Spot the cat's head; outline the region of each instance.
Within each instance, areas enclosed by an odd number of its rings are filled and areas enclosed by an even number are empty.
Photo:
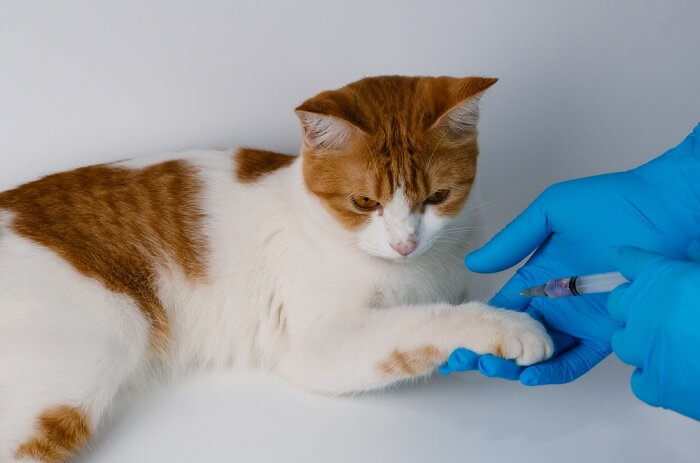
[[[468,197],[476,174],[478,102],[483,92],[498,80],[493,78],[470,77],[466,78],[381,76],[362,79],[337,90],[323,92],[300,105],[295,111],[302,123],[303,141],[302,149],[304,181],[308,189],[343,227],[355,234],[359,247],[372,255],[388,259],[403,260],[423,253],[433,245],[444,228],[459,215]]]

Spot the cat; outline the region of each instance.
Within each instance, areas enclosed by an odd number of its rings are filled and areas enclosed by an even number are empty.
[[[173,377],[195,369],[254,368],[274,373],[307,390],[334,395],[381,388],[402,380],[427,376],[458,346],[530,364],[550,358],[554,346],[541,324],[525,314],[467,301],[468,276],[462,261],[469,248],[470,216],[466,203],[476,176],[478,101],[496,79],[478,77],[369,77],[311,98],[296,108],[304,137],[299,157],[247,148],[230,151],[193,151],[93,166],[55,174],[0,194],[0,462],[59,462],[67,460],[89,440],[120,390],[153,377]]]

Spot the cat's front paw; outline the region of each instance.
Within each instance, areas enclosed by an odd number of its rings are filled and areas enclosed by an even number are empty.
[[[521,366],[530,365],[550,358],[554,350],[553,342],[541,323],[537,321],[525,313],[502,309],[494,309],[498,311],[494,335],[493,354],[506,359],[511,359]]]

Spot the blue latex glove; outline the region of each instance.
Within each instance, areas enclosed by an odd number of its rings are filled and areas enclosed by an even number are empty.
[[[618,249],[615,260],[620,270],[632,283],[620,286],[611,293],[608,300],[608,309],[613,318],[623,324],[623,328],[615,332],[612,339],[613,350],[622,361],[636,367],[631,379],[632,390],[639,399],[653,406],[661,406],[700,420],[700,319],[700,263],[700,242],[694,241],[689,249],[688,257],[695,262],[672,260],[650,252],[628,247]]]
[[[480,357],[464,349],[457,349],[439,370],[444,374],[478,368],[485,375],[519,380],[525,385],[536,385],[569,382],[584,374],[611,352],[610,338],[618,326],[605,309],[607,295],[598,294],[558,299],[519,297],[521,289],[541,284],[552,278],[589,274],[614,270],[611,249],[625,245],[635,246],[678,259],[685,258],[687,245],[700,228],[700,124],[681,144],[648,163],[630,171],[572,180],[553,185],[543,192],[525,211],[480,249],[467,255],[466,266],[476,272],[497,272],[513,266],[536,249],[532,257],[490,301],[493,305],[527,312],[545,324],[555,342],[555,356],[548,361],[522,369],[512,362],[490,355]]]

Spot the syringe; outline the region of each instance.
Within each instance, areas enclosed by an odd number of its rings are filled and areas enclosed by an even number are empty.
[[[521,292],[520,295],[526,297],[538,297],[545,296],[551,298],[557,298],[582,295],[582,294],[610,292],[621,284],[630,282],[620,272],[610,272],[598,274],[555,279],[550,280],[543,285],[532,287]]]

